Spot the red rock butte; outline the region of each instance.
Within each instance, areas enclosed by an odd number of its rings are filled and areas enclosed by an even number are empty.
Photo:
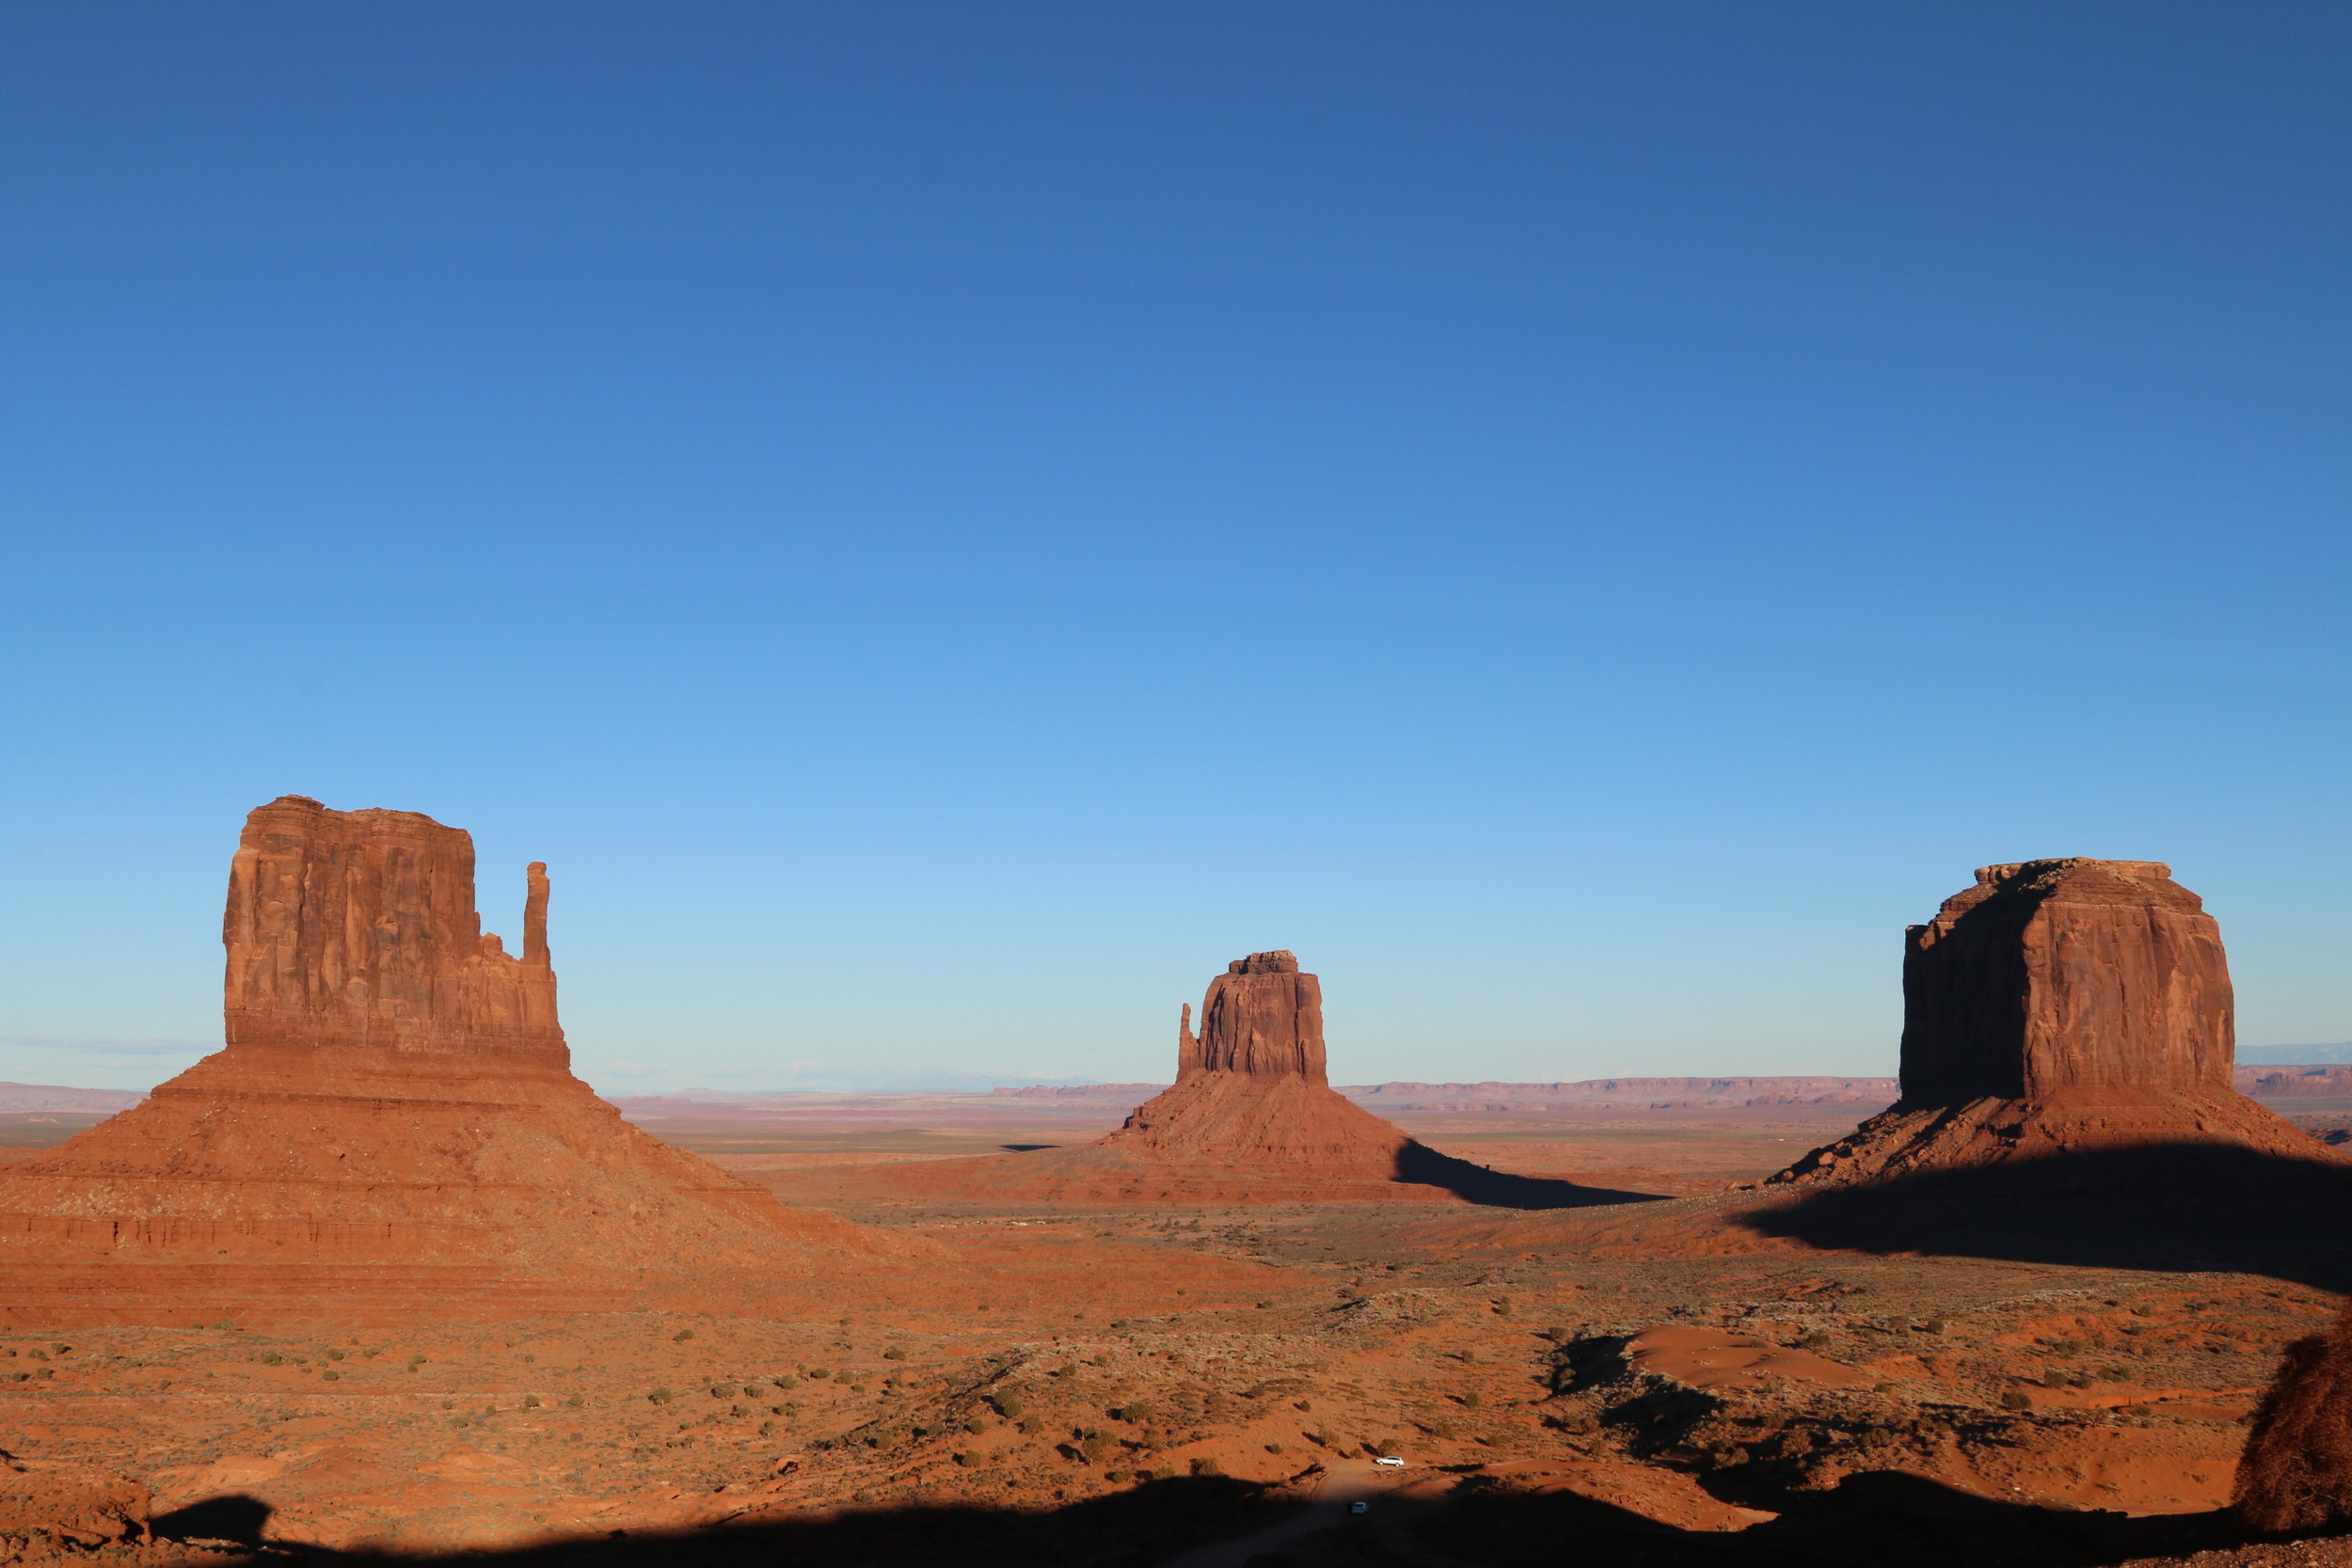
[[[1342,1096],[1327,1085],[1320,984],[1289,951],[1271,951],[1235,960],[1209,984],[1196,1037],[1189,1005],[1180,1015],[1177,1083],[1134,1111],[1120,1129],[1089,1145],[973,1160],[929,1162],[894,1167],[885,1176],[892,1184],[929,1196],[1087,1203],[1478,1202],[1539,1208],[1604,1199],[1569,1184],[1512,1176],[1441,1154]]]
[[[478,1318],[728,1298],[768,1277],[798,1275],[876,1248],[861,1227],[784,1210],[770,1194],[633,1128],[571,1072],[547,939],[548,877],[531,865],[520,955],[480,928],[470,836],[417,813],[336,810],[290,795],[250,813],[232,863],[224,925],[226,1047],[154,1090],[151,1097],[45,1153],[0,1169],[0,1323],[35,1323]]]
[[[2312,1136],[2233,1089],[2234,1042],[2232,990],[2217,922],[2162,863],[2064,858],[1981,867],[1974,885],[1946,901],[1932,922],[1908,928],[1903,971],[1905,1022],[1900,1047],[1900,1100],[1841,1141],[1811,1152],[1772,1182],[1867,1180],[1936,1168],[2162,1143],[2237,1145],[2304,1160],[2333,1159]]]

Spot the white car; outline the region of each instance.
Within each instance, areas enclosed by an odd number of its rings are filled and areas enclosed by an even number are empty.
[[[1406,1462],[1400,1456],[1389,1455],[1376,1457],[1374,1464],[1380,1466],[1403,1467]]]

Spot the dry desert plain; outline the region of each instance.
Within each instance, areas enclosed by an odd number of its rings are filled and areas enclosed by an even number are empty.
[[[28,1555],[148,1563],[492,1551],[562,1561],[1448,1563],[2116,1562],[2209,1552],[2213,1561],[2344,1561],[2333,1541],[2250,1546],[2221,1516],[2249,1407],[2287,1341],[2323,1326],[2346,1278],[2344,1254],[2316,1243],[2299,1215],[2173,1211],[2106,1230],[2113,1259],[2087,1265],[2060,1218],[1993,1214],[1940,1249],[1722,1226],[1756,1195],[1723,1194],[1850,1130],[1870,1103],[1748,1104],[1755,1088],[1541,1109],[1558,1094],[1406,1090],[1382,1114],[1447,1154],[1652,1201],[1542,1211],[1402,1203],[1098,1209],[928,1199],[903,1185],[914,1166],[1099,1137],[1153,1087],[960,1096],[650,1097],[623,1103],[634,1123],[803,1207],[827,1209],[906,1242],[906,1256],[859,1277],[792,1285],[759,1317],[666,1308],[348,1328],[306,1327],[299,1303],[190,1329],[110,1326],[0,1335],[11,1452],[123,1476],[151,1489],[157,1539],[146,1544],[26,1543]],[[53,1111],[0,1118],[8,1153],[44,1148],[97,1117]],[[2340,1128],[2352,1101],[2307,1093],[2265,1098],[2301,1124]]]

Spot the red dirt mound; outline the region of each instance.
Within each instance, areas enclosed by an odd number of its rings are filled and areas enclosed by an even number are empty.
[[[1946,901],[1935,920],[1907,932],[1899,1101],[1840,1141],[1812,1152],[1770,1180],[1776,1182],[1871,1180],[1945,1167],[2166,1143],[2240,1145],[2300,1160],[2330,1158],[2308,1134],[2233,1089],[2233,1000],[2217,923],[2161,863],[2073,858],[1981,867],[1974,886]]]
[[[219,1315],[460,1316],[632,1305],[691,1283],[725,1300],[731,1281],[813,1273],[832,1251],[874,1251],[866,1232],[832,1217],[787,1212],[766,1192],[634,1129],[570,1072],[546,939],[547,877],[532,865],[521,957],[479,928],[469,835],[415,813],[336,810],[289,796],[251,813],[232,865],[225,924],[227,1047],[160,1087],[143,1103],[0,1174],[0,1322],[203,1322]]]

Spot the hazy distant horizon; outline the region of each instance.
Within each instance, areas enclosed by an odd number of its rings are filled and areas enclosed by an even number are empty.
[[[1100,1083],[1166,1084],[1173,1079],[1172,1070],[1129,1078],[1089,1076],[1044,1078],[946,1070],[898,1072],[883,1070],[813,1071],[799,1079],[722,1086],[699,1083],[663,1084],[598,1082],[585,1070],[580,1075],[607,1099],[653,1094],[922,1093],[981,1092],[999,1087],[1077,1086]],[[1648,1069],[1509,1077],[1469,1069],[1438,1074],[1350,1077],[1335,1069],[1331,1081],[1349,1085],[1391,1082],[1466,1083],[1547,1083],[1639,1077],[1894,1077],[1897,1069],[1892,1061],[1876,1072],[1779,1070],[1682,1072]],[[136,1071],[90,1074],[91,1081],[70,1084],[19,1076],[28,1069],[25,1050],[75,1051],[72,1042],[44,1042],[28,1048],[0,1038],[0,1060],[15,1069],[0,1071],[0,1082],[33,1086],[145,1092],[210,1051],[195,1053],[171,1070],[142,1082],[95,1082],[95,1078],[136,1078]],[[2352,1041],[2330,1044],[2241,1047],[2235,1059],[2242,1066],[2327,1065],[2352,1061]]]

